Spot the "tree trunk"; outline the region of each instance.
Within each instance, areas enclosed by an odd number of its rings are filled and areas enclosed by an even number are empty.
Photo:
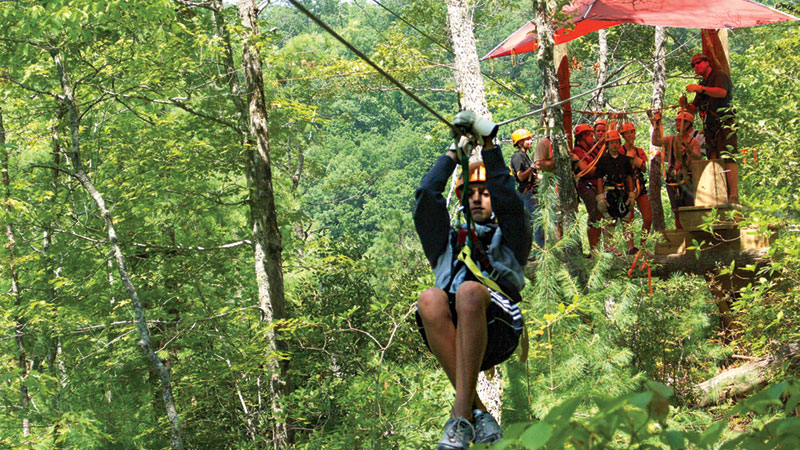
[[[454,56],[454,72],[456,83],[460,98],[460,106],[464,109],[469,109],[484,117],[491,119],[491,114],[488,108],[473,31],[474,25],[471,14],[469,0],[447,0],[447,19]]]
[[[69,129],[71,133],[71,148],[66,154],[74,169],[73,175],[81,184],[93,200],[98,209],[106,227],[108,237],[121,280],[132,302],[137,322],[137,326],[140,337],[139,344],[150,361],[155,372],[160,378],[162,390],[162,395],[171,429],[171,447],[176,450],[182,450],[184,446],[180,422],[172,390],[170,376],[170,370],[161,360],[153,349],[144,310],[136,289],[128,273],[126,259],[119,245],[112,217],[105,204],[103,197],[95,187],[84,169],[80,156],[80,116],[66,67],[57,48],[53,47],[50,51],[57,71],[63,94],[58,96],[59,104],[67,109],[69,118]]]
[[[20,315],[21,307],[21,301],[16,264],[16,253],[14,228],[12,222],[13,209],[11,205],[11,187],[9,169],[9,155],[6,140],[2,110],[0,110],[0,149],[2,160],[2,178],[4,189],[4,206],[5,211],[7,244],[5,245],[9,254],[7,272],[10,282],[10,293],[14,300],[15,311],[14,316],[16,341],[18,356],[18,366],[20,370],[20,407],[22,418],[22,431],[25,438],[30,437],[30,418],[28,417],[30,405],[30,398],[26,382],[28,371],[28,362],[24,344],[24,337],[26,325],[25,319]]]
[[[279,338],[279,330],[275,325],[286,317],[284,286],[282,267],[282,242],[278,227],[272,180],[269,146],[268,117],[260,56],[254,40],[258,35],[256,5],[255,0],[239,0],[238,5],[241,21],[244,28],[242,65],[248,102],[250,136],[255,139],[255,148],[247,148],[245,162],[250,191],[249,202],[253,232],[256,277],[258,284],[261,319],[268,328],[267,339],[267,364],[270,374],[270,389],[273,427],[272,431],[273,447],[280,450],[290,444],[283,403],[283,399],[288,393],[288,360],[283,355],[288,347]]]
[[[491,115],[486,98],[473,31],[474,26],[470,9],[469,0],[447,0],[447,19],[454,56],[454,72],[461,108],[471,110],[483,117],[491,120]],[[477,391],[489,411],[499,421],[501,417],[502,403],[502,374],[499,367],[495,367],[495,376],[488,378],[483,372],[479,375]]]
[[[606,83],[608,59],[607,29],[602,29],[598,31],[598,42],[599,46],[597,66],[596,68],[597,78],[597,86],[601,86]],[[595,102],[596,106],[599,111],[605,111],[606,107],[606,103],[604,95],[604,89],[599,89],[595,96],[596,101]]]
[[[662,170],[662,148],[650,145],[649,183],[648,196],[650,202],[653,222],[653,230],[662,231],[666,228],[661,198]],[[665,63],[666,47],[666,32],[664,27],[655,27],[654,76],[651,109],[662,109],[666,85],[666,67]],[[654,129],[651,123],[649,136],[652,136]]]
[[[563,127],[563,115],[560,107],[552,108],[547,112],[548,124],[548,130],[552,140],[556,174],[558,181],[559,208],[558,219],[564,233],[568,233],[575,228],[578,205],[574,179],[571,167],[571,151],[567,144],[567,140]],[[542,0],[534,0],[532,6],[534,10],[536,27],[539,38],[539,48],[537,54],[537,62],[542,74],[545,104],[553,104],[560,101],[558,79],[554,62],[554,49],[553,30],[546,1]],[[564,248],[564,261],[570,261],[580,256],[580,240],[573,240],[574,243]],[[585,281],[585,276],[577,264],[569,264],[570,273],[582,286]]]
[[[787,344],[774,354],[760,358],[756,358],[738,367],[724,371],[718,375],[695,386],[694,393],[696,398],[694,404],[700,407],[705,407],[718,404],[723,401],[748,393],[754,389],[767,383],[771,372],[780,370],[784,362],[793,360],[800,356],[800,344],[795,342]]]

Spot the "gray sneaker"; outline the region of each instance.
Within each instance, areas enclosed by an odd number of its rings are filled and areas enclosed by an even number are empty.
[[[475,431],[474,443],[493,443],[501,440],[503,435],[503,430],[490,413],[476,410],[474,414],[474,420],[473,420]]]
[[[435,450],[455,450],[468,449],[475,436],[475,430],[472,424],[468,420],[463,417],[450,418],[446,423],[443,436]]]

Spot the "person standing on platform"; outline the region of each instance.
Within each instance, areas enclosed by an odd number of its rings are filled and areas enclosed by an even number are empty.
[[[538,200],[536,196],[538,185],[538,169],[534,163],[532,163],[528,153],[533,146],[532,136],[529,130],[525,129],[518,129],[512,135],[512,143],[516,150],[512,155],[511,160],[511,171],[518,184],[518,189],[522,194],[528,216],[530,221],[534,227],[534,241],[539,248],[544,248],[544,234],[543,229],[538,219]]]
[[[633,206],[636,200],[636,195],[633,178],[634,174],[632,162],[623,152],[620,134],[615,130],[610,130],[605,135],[608,150],[601,158],[596,166],[595,176],[597,177],[596,198],[598,209],[603,215],[608,215],[616,221],[610,227],[615,227],[619,219],[623,220],[623,229],[633,220]],[[628,233],[624,231],[628,249],[628,254],[632,255],[638,251]],[[611,234],[607,230],[605,235]]]
[[[664,159],[665,173],[665,182],[672,210],[674,214],[676,229],[682,229],[678,208],[684,206],[694,206],[694,196],[691,184],[691,172],[690,161],[702,159],[699,143],[693,136],[693,124],[694,116],[686,111],[680,111],[676,117],[676,135],[662,136],[661,115],[660,111],[652,115],[653,133],[651,137],[652,145],[662,147],[662,152]]]
[[[703,133],[705,138],[706,152],[708,159],[722,159],[725,165],[729,204],[738,204],[738,165],[732,156],[737,154],[738,143],[737,134],[734,128],[734,116],[731,106],[733,84],[728,74],[721,70],[713,69],[709,59],[705,54],[699,53],[692,56],[691,63],[694,72],[703,78],[699,84],[690,84],[686,86],[686,91],[696,93],[693,101],[689,104],[684,96],[680,98],[680,106],[693,114],[699,111],[703,122]]]
[[[595,174],[595,165],[600,153],[595,142],[595,134],[593,128],[587,124],[580,124],[575,127],[573,134],[575,141],[571,156],[573,169],[576,179],[576,190],[587,210],[588,218],[588,238],[590,246],[590,256],[594,252],[599,241],[601,231],[597,223],[604,217],[598,209],[596,198],[596,188],[597,182]]]
[[[647,165],[648,159],[646,154],[643,149],[635,146],[635,136],[636,128],[632,122],[624,122],[620,129],[620,133],[625,142],[623,145],[623,152],[631,161],[634,171],[634,188],[636,195],[636,203],[642,217],[642,231],[646,233],[650,231],[652,223],[652,216],[650,204],[647,192]]]

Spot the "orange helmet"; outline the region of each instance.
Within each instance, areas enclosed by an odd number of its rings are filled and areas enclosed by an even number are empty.
[[[606,126],[608,129],[608,124],[606,120],[602,118],[597,118],[599,119],[596,119],[593,125],[593,128],[595,128],[599,125],[601,124]]]
[[[486,179],[486,169],[482,161],[472,161],[469,166],[469,173],[470,171],[469,181],[470,183],[483,182],[485,183]],[[456,195],[460,201],[461,198],[461,192],[463,189],[463,180],[462,175],[463,174],[459,173],[455,188]]]
[[[676,121],[679,120],[684,120],[690,122],[688,123],[693,123],[694,119],[694,115],[687,111],[682,111],[678,113],[676,117]]]
[[[528,138],[532,137],[531,133],[527,129],[521,128],[512,133],[512,145],[516,146],[518,142],[519,142],[527,138]]]
[[[590,132],[593,131],[593,128],[587,124],[578,124],[574,129],[573,134],[576,138],[577,137],[581,134],[588,131]]]
[[[636,129],[633,123],[631,122],[624,122],[621,127],[619,131],[620,133],[624,133],[628,131],[635,131]]]
[[[621,140],[621,138],[619,132],[615,130],[608,130],[610,131],[606,132],[605,138],[606,142],[614,141],[615,140]]]

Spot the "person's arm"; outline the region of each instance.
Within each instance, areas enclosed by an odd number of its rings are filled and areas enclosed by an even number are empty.
[[[702,154],[700,148],[699,142],[696,138],[692,137],[690,143],[689,147],[690,149],[690,157],[695,160],[701,160],[702,158]]]
[[[515,187],[514,181],[507,166],[505,165],[500,147],[489,148],[482,151],[482,156],[486,170],[486,185],[491,197],[492,208],[502,232],[504,246],[511,248],[520,264],[526,264],[532,243],[532,231],[529,225],[522,197]]]
[[[653,116],[651,121],[653,125],[653,131],[651,137],[651,144],[655,146],[663,147],[663,128],[661,122],[662,117],[660,112],[656,112]]]
[[[536,169],[553,172],[555,168],[555,162],[553,156],[552,143],[549,139],[545,138],[537,144],[536,150],[534,156],[534,166]]]
[[[517,172],[517,177],[520,182],[524,182],[528,180],[532,173],[534,169],[533,167],[529,167],[529,168]]]
[[[447,209],[445,200],[442,194],[450,175],[456,167],[457,154],[453,151],[449,151],[444,155],[438,158],[433,167],[423,178],[415,194],[416,204],[413,216],[416,230],[427,258],[432,266],[435,266],[439,257],[446,249],[449,242],[450,226],[450,219]]]

